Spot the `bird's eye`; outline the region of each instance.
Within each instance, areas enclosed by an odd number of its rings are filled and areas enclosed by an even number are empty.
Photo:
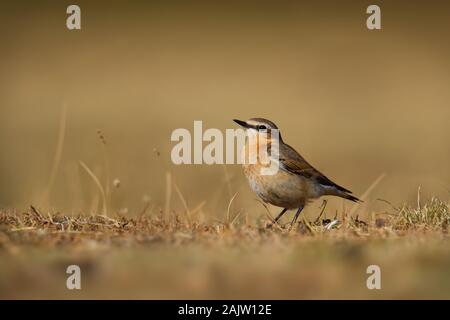
[[[257,128],[257,130],[265,130],[268,128],[264,125],[258,125]]]

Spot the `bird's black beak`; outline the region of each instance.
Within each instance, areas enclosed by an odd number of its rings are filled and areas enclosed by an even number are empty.
[[[240,126],[244,128],[248,128],[250,127],[247,123],[247,122],[235,119],[233,119],[233,121],[240,125]]]

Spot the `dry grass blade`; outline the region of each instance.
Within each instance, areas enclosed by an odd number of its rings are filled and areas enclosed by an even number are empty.
[[[41,213],[32,205],[30,205],[31,212],[36,216],[39,221],[45,220],[44,219]]]
[[[399,211],[400,209],[392,204],[392,203],[387,200],[379,198],[376,199],[376,200],[386,203],[392,208],[396,211]]]
[[[172,185],[171,180],[172,182],[171,173],[169,172],[170,171],[166,172],[166,190],[165,203],[164,214],[167,218],[169,216],[170,212],[170,206],[172,191]]]
[[[43,203],[47,202],[52,188],[55,181],[56,177],[61,161],[64,144],[66,127],[67,109],[66,104],[63,104],[58,134],[58,138],[56,148],[49,180],[41,201]]]
[[[238,192],[236,192],[232,197],[229,202],[227,210],[227,214],[226,223],[229,224],[230,222],[230,211],[232,203],[236,196],[237,196]]]
[[[101,214],[107,215],[106,200],[106,195],[104,189],[99,180],[89,167],[82,161],[79,161],[80,166],[85,170],[92,179],[96,185],[99,190],[102,197],[103,205],[103,213]]]
[[[230,179],[229,173],[228,172],[227,165],[224,164],[223,166],[224,170],[225,179],[227,186],[229,196],[230,200],[232,196],[232,189]]]
[[[242,210],[240,210],[233,219],[230,224],[230,225],[234,225],[234,224],[240,216],[242,214]]]
[[[203,201],[202,201],[192,210],[191,211],[191,215],[196,214],[198,212],[205,206],[206,202],[204,199]]]
[[[190,211],[189,209],[186,201],[182,194],[174,180],[174,182],[173,182],[175,190],[182,203],[185,210],[185,213],[187,221],[190,226],[191,222]]]
[[[328,202],[327,202],[326,198],[325,200],[323,200],[321,211],[320,213],[314,222],[316,225],[320,220],[320,219],[322,216],[324,212]]]
[[[110,181],[110,166],[109,161],[107,144],[105,136],[101,130],[97,130],[97,135],[101,143],[103,151],[103,156],[105,171],[105,198],[106,200],[105,207],[107,211],[110,207],[111,200]]]
[[[419,185],[417,193],[417,209],[420,210],[421,208],[421,188]]]
[[[360,198],[362,200],[366,200],[366,199],[368,196],[373,190],[381,181],[386,175],[385,173],[382,173],[369,187]],[[361,204],[362,203],[355,203],[350,211],[349,215],[352,216],[354,214]]]

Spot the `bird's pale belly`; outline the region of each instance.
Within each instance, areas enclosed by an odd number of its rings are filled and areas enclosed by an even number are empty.
[[[319,197],[321,193],[313,183],[299,175],[292,174],[283,170],[279,170],[275,175],[261,175],[259,171],[262,167],[259,165],[243,165],[244,172],[253,191],[264,201],[273,205],[289,209],[298,208],[306,204],[311,199]]]

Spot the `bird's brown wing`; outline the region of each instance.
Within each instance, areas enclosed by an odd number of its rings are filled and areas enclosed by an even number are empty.
[[[291,173],[303,176],[309,179],[312,179],[325,186],[333,187],[340,191],[347,193],[352,193],[351,191],[343,187],[338,185],[332,181],[323,174],[316,169],[311,165],[299,154],[293,148],[286,144],[280,144],[280,150],[279,154],[280,168]]]

